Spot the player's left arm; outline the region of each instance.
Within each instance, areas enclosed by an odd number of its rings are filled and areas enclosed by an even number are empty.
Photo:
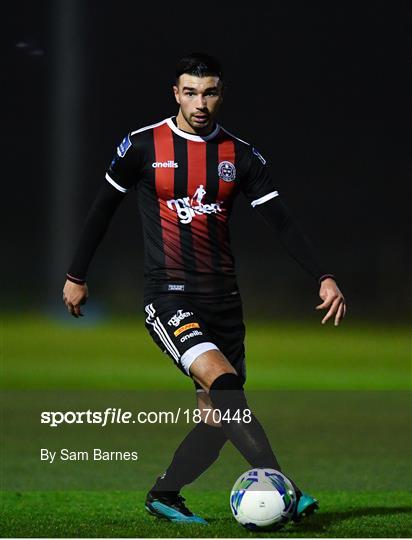
[[[327,272],[308,236],[303,231],[291,215],[288,209],[280,197],[265,159],[252,147],[244,158],[241,184],[242,190],[250,202],[252,206],[277,233],[281,242],[290,255],[297,261],[299,265],[315,279],[320,287],[319,294],[323,302],[315,308],[319,310],[328,310],[322,321],[322,325],[333,317],[335,326],[339,325],[346,313],[346,306],[344,297],[337,284],[333,274]]]
[[[288,252],[306,272],[316,279],[320,286],[319,295],[323,302],[315,308],[319,310],[328,310],[325,316],[322,320],[322,325],[334,316],[334,325],[337,327],[344,317],[346,312],[346,306],[344,297],[337,284],[334,275],[325,271],[324,263],[320,259],[312,243],[306,234],[302,230],[292,216],[281,198],[278,195],[263,203],[254,207],[263,218],[277,233],[282,244]]]

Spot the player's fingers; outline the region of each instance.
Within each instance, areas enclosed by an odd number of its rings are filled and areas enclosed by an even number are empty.
[[[334,324],[336,326],[338,326],[343,317],[343,313],[344,303],[340,303],[335,317]]]
[[[73,304],[69,302],[66,303],[68,311],[73,317],[77,318],[78,316],[75,311],[75,308]]]
[[[316,310],[325,309],[330,306],[331,303],[333,299],[333,297],[329,297],[331,298],[328,298],[322,303],[316,306]]]
[[[76,318],[77,317],[83,316],[81,312],[81,309],[79,304],[74,306],[73,305],[73,310],[75,314]]]
[[[322,323],[323,324],[325,324],[335,313],[339,304],[340,299],[338,298],[336,298],[325,317],[323,318]]]
[[[315,308],[318,309],[325,309],[331,306],[332,302],[337,298],[337,295],[335,294],[330,294],[332,295],[328,295],[324,301]]]
[[[73,300],[69,298],[69,297],[64,294],[63,297],[63,301],[66,305],[67,307],[69,304],[73,304]]]
[[[341,303],[342,307],[341,319],[342,321],[345,317],[346,312],[346,308],[345,299],[343,298]]]

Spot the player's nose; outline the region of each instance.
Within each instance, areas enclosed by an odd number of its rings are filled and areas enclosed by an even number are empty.
[[[206,108],[207,103],[206,98],[206,97],[199,93],[197,102],[196,104],[197,108],[202,109]]]

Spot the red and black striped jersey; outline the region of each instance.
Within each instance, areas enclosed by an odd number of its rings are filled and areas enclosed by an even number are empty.
[[[252,146],[237,138],[217,124],[213,132],[206,136],[199,136],[179,130],[173,117],[130,133],[121,143],[106,175],[106,180],[119,191],[125,192],[136,186],[138,194],[138,202],[142,221],[145,250],[145,293],[165,291],[214,294],[227,293],[237,290],[234,261],[231,249],[228,223],[235,198],[241,190],[254,207],[279,195],[264,159]]]

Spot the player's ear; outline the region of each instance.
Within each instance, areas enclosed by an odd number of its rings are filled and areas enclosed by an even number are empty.
[[[179,90],[177,86],[175,85],[173,85],[173,90],[176,102],[180,105],[180,101]]]

